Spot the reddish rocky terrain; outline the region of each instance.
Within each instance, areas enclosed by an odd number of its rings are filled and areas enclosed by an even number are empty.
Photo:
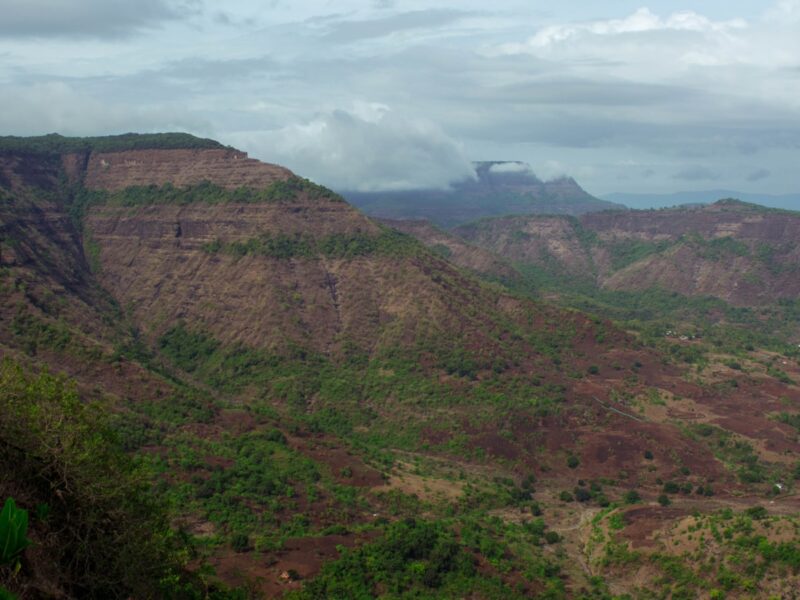
[[[231,149],[159,149],[155,150],[134,150],[118,152],[92,152],[88,155],[64,155],[64,163],[68,174],[80,176],[82,167],[85,186],[89,189],[98,189],[114,191],[133,186],[153,185],[160,186],[168,183],[179,187],[207,181],[228,189],[266,186],[275,181],[286,179],[292,175],[288,169],[249,158],[246,153]]]
[[[456,228],[451,232],[466,241],[489,250],[514,263],[531,265],[572,277],[592,281],[600,287],[616,290],[641,290],[655,287],[692,296],[712,295],[738,306],[764,305],[783,298],[796,298],[800,292],[800,243],[800,213],[765,209],[733,201],[722,201],[706,207],[637,211],[612,211],[587,214],[576,219],[531,216],[498,218]]]

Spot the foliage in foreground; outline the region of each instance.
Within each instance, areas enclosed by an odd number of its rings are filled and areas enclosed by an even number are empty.
[[[0,496],[13,495],[22,505],[37,508],[31,534],[36,550],[37,569],[24,566],[15,576],[1,576],[0,583],[13,590],[24,590],[42,583],[35,581],[38,573],[56,573],[58,580],[46,582],[72,597],[105,598],[198,597],[193,587],[184,585],[182,544],[169,526],[166,513],[152,495],[149,477],[119,448],[106,420],[104,407],[85,403],[80,400],[74,386],[64,379],[47,373],[32,374],[6,359],[0,366]]]

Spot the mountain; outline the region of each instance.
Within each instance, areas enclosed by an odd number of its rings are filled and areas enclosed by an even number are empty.
[[[537,178],[526,164],[518,162],[491,161],[475,163],[475,178],[456,183],[448,190],[418,190],[387,192],[366,192],[342,191],[343,195],[352,203],[370,216],[391,219],[425,219],[443,227],[450,227],[484,217],[511,214],[554,214],[577,215],[589,212],[625,208],[621,205],[593,197],[580,187],[573,178],[563,177],[544,182]]]
[[[800,367],[790,354],[711,354],[677,338],[655,348],[607,320],[539,301],[497,283],[514,279],[517,265],[424,223],[407,226],[433,247],[368,218],[337,195],[278,166],[262,163],[215,142],[174,134],[130,135],[107,138],[0,138],[0,353],[0,499],[10,495],[31,512],[31,546],[17,570],[0,569],[0,585],[28,596],[240,598],[246,593],[297,598],[368,597],[386,593],[409,597],[605,598],[647,586],[650,594],[670,594],[679,567],[686,594],[711,587],[721,577],[745,577],[748,529],[721,536],[700,565],[684,554],[688,522],[711,535],[731,518],[758,527],[764,569],[757,585],[781,593],[798,584],[788,568],[799,548],[780,533],[795,526],[793,497],[780,494],[794,485]],[[574,217],[550,217],[555,223],[579,223]],[[487,284],[474,274],[497,273]],[[45,371],[68,375],[75,386]]]
[[[663,194],[627,193],[613,193],[604,195],[602,199],[620,204],[633,209],[665,208],[688,204],[710,204],[720,199],[733,198],[767,207],[791,210],[800,210],[800,194],[773,195],[741,192],[722,189],[718,190],[690,191]]]
[[[710,206],[643,211],[606,212],[584,215],[578,218],[523,216],[483,220],[454,229],[453,233],[465,240],[518,264],[528,264],[590,282],[602,288],[617,290],[640,290],[655,287],[690,296],[714,296],[738,306],[752,306],[796,298],[800,293],[800,279],[796,277],[800,264],[800,213],[774,210],[736,201],[720,201]]]

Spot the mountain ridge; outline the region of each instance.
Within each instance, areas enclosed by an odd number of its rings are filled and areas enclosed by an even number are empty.
[[[416,190],[389,192],[365,192],[341,191],[345,197],[368,215],[387,219],[427,219],[440,226],[450,227],[484,217],[508,214],[543,213],[579,215],[591,211],[626,208],[622,205],[598,199],[588,193],[571,177],[564,176],[543,182],[532,172],[527,164],[516,161],[483,161],[473,163],[475,170],[475,178],[453,183],[449,190]]]
[[[691,204],[712,204],[721,199],[732,198],[772,208],[791,210],[800,210],[800,194],[787,194],[779,195],[752,193],[723,189],[716,189],[712,190],[675,192],[659,194],[649,193],[617,193],[603,194],[601,198],[621,204],[633,209],[667,208],[678,205]]]

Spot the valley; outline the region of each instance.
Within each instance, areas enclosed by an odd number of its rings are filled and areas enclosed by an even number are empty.
[[[371,219],[329,189],[213,141],[177,134],[129,135],[104,138],[0,138],[0,377],[0,498],[12,496],[31,512],[30,547],[16,573],[1,571],[0,584],[21,597],[307,598],[694,598],[792,597],[799,584],[800,342],[797,315],[800,215],[726,200],[704,208],[504,216],[476,221],[472,209],[439,223]],[[77,513],[98,524],[93,544],[81,543],[83,529],[60,527]],[[70,560],[69,543],[81,548],[81,561]],[[118,543],[118,562],[107,559]]]

